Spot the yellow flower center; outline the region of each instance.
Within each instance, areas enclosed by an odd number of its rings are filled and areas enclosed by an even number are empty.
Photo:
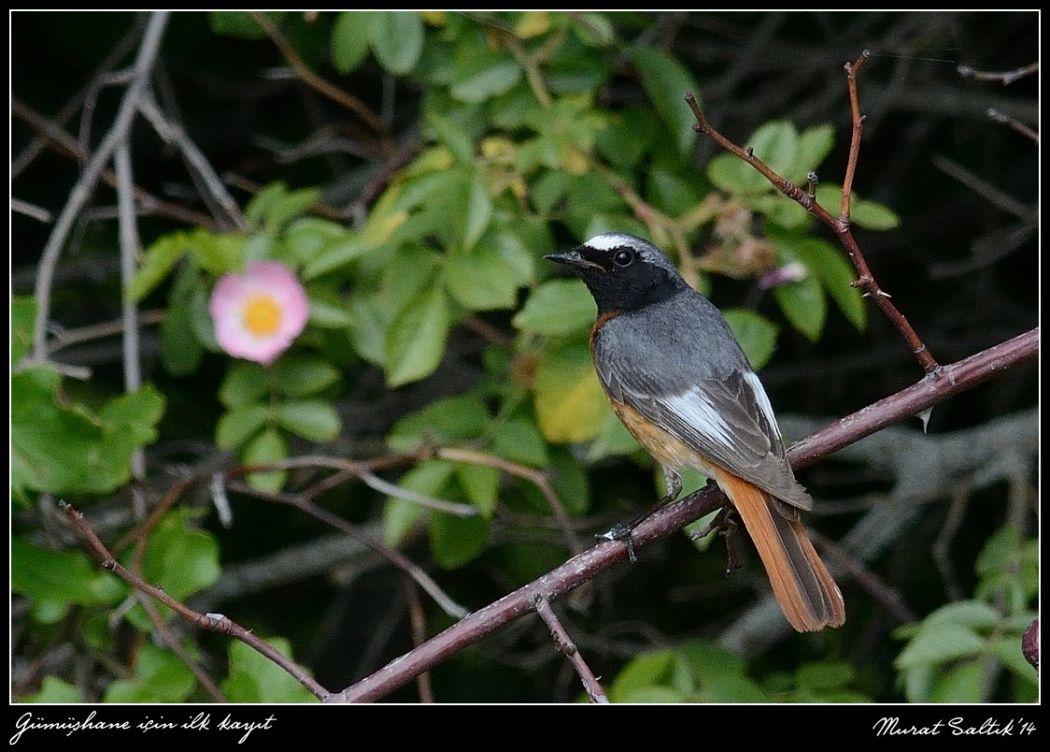
[[[274,335],[278,330],[281,320],[281,308],[273,298],[264,294],[254,294],[249,297],[243,311],[243,320],[245,328],[252,334],[258,336]]]

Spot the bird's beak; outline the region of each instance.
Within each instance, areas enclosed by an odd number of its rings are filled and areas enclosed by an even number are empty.
[[[547,260],[582,270],[593,269],[599,271],[605,271],[600,265],[584,258],[578,249],[574,250],[549,254],[543,257]]]

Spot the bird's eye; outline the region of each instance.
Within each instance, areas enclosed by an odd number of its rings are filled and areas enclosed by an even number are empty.
[[[634,255],[631,251],[625,250],[619,250],[614,254],[613,259],[616,264],[621,267],[627,267],[634,261]]]

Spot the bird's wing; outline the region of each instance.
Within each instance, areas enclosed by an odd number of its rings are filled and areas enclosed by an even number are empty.
[[[634,409],[706,458],[792,506],[807,510],[812,508],[812,499],[795,478],[786,459],[784,445],[766,393],[753,371],[734,370],[724,379],[702,379],[677,392],[659,388],[660,379],[632,369],[628,374],[614,362],[599,373],[610,397]]]

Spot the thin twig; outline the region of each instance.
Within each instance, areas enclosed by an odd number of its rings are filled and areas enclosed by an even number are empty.
[[[92,153],[84,151],[70,134],[20,101],[16,99],[11,102],[12,113],[33,127],[44,140],[47,145],[59,153],[81,162],[88,162],[94,157]],[[218,224],[208,215],[180,205],[158,198],[139,187],[135,187],[135,198],[142,210],[160,216],[164,216],[193,225],[198,225],[215,230],[219,229]],[[112,170],[103,167],[100,178],[112,187],[116,187],[116,177]]]
[[[1037,61],[1010,71],[1002,72],[980,71],[966,65],[957,66],[957,72],[961,77],[984,81],[1000,81],[1004,86],[1009,85],[1023,77],[1036,73],[1039,68],[1039,62]]]
[[[140,49],[133,68],[134,78],[126,90],[113,125],[102,141],[73,188],[44,248],[39,264],[34,293],[37,305],[37,315],[34,328],[33,360],[43,361],[46,353],[46,328],[50,315],[51,288],[55,270],[62,247],[76,217],[88,201],[105,163],[110,159],[118,145],[125,142],[140,99],[148,84],[150,72],[155,62],[169,15],[166,11],[152,15],[146,27]]]
[[[1026,222],[1031,222],[1038,219],[1038,209],[1028,206],[1004,192],[956,162],[941,154],[935,154],[931,160],[934,166],[998,208]]]
[[[988,108],[987,113],[988,118],[1000,124],[1005,124],[1016,132],[1026,137],[1038,145],[1039,143],[1039,136],[1038,132],[996,108]]]
[[[864,290],[865,295],[870,296],[900,332],[920,364],[927,373],[935,372],[939,365],[906,318],[891,301],[890,296],[879,287],[849,227],[845,227],[816,201],[807,191],[796,186],[779,175],[753,154],[752,150],[742,148],[721,134],[710,125],[693,94],[689,93],[684,97],[698,122],[693,127],[698,132],[707,134],[722,148],[748,163],[785,195],[798,203],[836,233],[847,252],[858,273],[858,279],[851,284]]]
[[[142,385],[140,358],[139,328],[136,305],[130,291],[135,273],[139,242],[133,195],[133,180],[130,150],[126,137],[117,146],[114,155],[114,164],[117,181],[119,239],[122,292],[121,306],[123,331],[122,354],[125,393],[137,391]],[[140,518],[145,515],[145,501],[138,483],[145,479],[146,472],[145,455],[142,447],[137,447],[132,453],[130,460],[131,475],[134,482],[132,489],[132,502],[136,517]]]
[[[48,345],[48,356],[75,344],[117,335],[124,331],[124,320],[114,320],[72,329],[62,330],[53,335]],[[137,324],[141,327],[156,325],[163,322],[167,312],[162,309],[152,309],[139,312]]]
[[[345,460],[340,458],[317,455],[309,455],[256,465],[247,465],[235,470],[233,474],[242,475],[251,473],[308,467],[324,467],[338,470],[359,479],[369,487],[379,492],[408,502],[463,518],[476,516],[480,513],[474,505],[460,503],[439,499],[399,487],[380,478],[373,473],[368,463]]]
[[[570,518],[561,500],[551,485],[547,476],[540,471],[504,459],[500,457],[468,449],[447,447],[436,450],[435,454],[438,458],[465,463],[492,467],[510,475],[524,479],[533,484],[544,497],[550,506],[559,526],[565,535],[569,548],[576,554],[583,550],[582,544],[576,535]]]
[[[843,232],[850,226],[850,210],[851,192],[857,164],[865,117],[861,114],[857,86],[857,74],[865,62],[870,56],[870,50],[864,49],[858,59],[852,63],[847,62],[844,67],[847,73],[848,91],[851,112],[852,132],[848,160],[842,187],[842,195],[840,209],[839,223]]]
[[[19,199],[12,198],[10,202],[10,207],[13,212],[29,217],[43,223],[50,223],[53,219],[53,214],[45,208],[36,205]]]
[[[916,615],[907,605],[898,591],[887,584],[879,577],[868,569],[862,562],[843,547],[812,529],[807,530],[813,541],[829,559],[835,563],[875,599],[901,624],[916,622]]]
[[[419,647],[426,640],[426,615],[414,584],[408,577],[403,577],[402,582],[410,618],[413,647]],[[421,703],[434,704],[435,700],[429,671],[423,671],[416,677]]]
[[[212,212],[220,222],[224,217],[238,230],[246,229],[248,224],[235,201],[203,153],[189,137],[180,125],[170,120],[160,109],[153,97],[147,93],[142,98],[139,104],[139,110],[151,124],[159,136],[167,143],[176,145],[186,162],[192,176],[199,181],[202,188],[201,195],[212,208]]]
[[[471,614],[412,651],[396,659],[378,672],[331,696],[328,702],[369,702],[380,698],[409,681],[421,671],[429,670],[457,652],[532,610],[537,596],[553,599],[570,591],[627,558],[627,545],[619,541],[608,541],[596,545],[532,582]],[[1010,340],[940,369],[907,388],[830,425],[792,446],[787,453],[793,467],[804,467],[892,423],[907,419],[916,413],[1019,365],[1035,359],[1038,353],[1039,329],[1033,329]],[[639,548],[655,540],[669,536],[685,525],[726,504],[725,495],[713,488],[704,488],[656,511],[632,531],[634,545]]]
[[[275,44],[301,80],[316,91],[356,113],[374,132],[383,133],[383,124],[381,118],[371,111],[361,100],[326,80],[313,71],[300,57],[281,32],[263,12],[250,12],[251,16]]]
[[[946,519],[931,547],[934,558],[945,584],[945,591],[951,601],[961,600],[964,596],[949,555],[952,542],[962,523],[968,506],[969,496],[965,488],[958,488],[953,492]]]
[[[535,598],[534,606],[536,611],[547,625],[550,630],[556,649],[568,658],[579,676],[591,703],[602,704],[607,704],[609,701],[597,678],[590,669],[565,629],[558,619],[546,597],[540,595]]]
[[[419,584],[451,618],[462,618],[469,612],[444,592],[425,571],[397,550],[383,545],[342,518],[314,504],[298,494],[263,491],[237,481],[227,481],[228,488],[236,492],[273,502],[289,505],[351,536],[385,558],[410,576]]]
[[[221,614],[201,614],[189,608],[157,587],[149,584],[119,563],[107,549],[80,512],[67,503],[60,501],[60,507],[87,543],[103,568],[114,573],[137,590],[147,594],[170,608],[182,618],[200,628],[231,636],[243,642],[270,659],[286,671],[309,691],[321,700],[326,701],[330,693],[313,679],[306,671],[248,630]]]

